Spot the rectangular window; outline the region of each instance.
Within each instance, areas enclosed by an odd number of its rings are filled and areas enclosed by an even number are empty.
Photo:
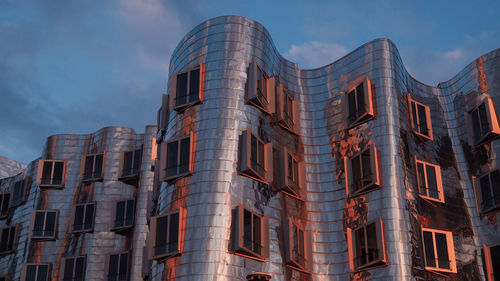
[[[352,271],[358,271],[373,267],[384,265],[387,265],[387,258],[385,250],[384,226],[381,219],[378,219],[374,221],[361,226],[355,229],[348,228],[347,234],[348,238],[348,242],[349,260]]]
[[[62,281],[84,281],[85,279],[86,261],[86,257],[84,256],[81,256],[77,257],[65,258],[61,272],[60,276],[62,277]]]
[[[371,81],[365,78],[362,82],[357,84],[346,92],[341,95],[345,118],[344,124],[347,128],[351,128],[359,125],[375,117],[373,102]]]
[[[184,231],[186,213],[184,207],[179,210],[165,215],[156,216],[151,218],[151,226],[150,257],[152,259],[162,259],[178,255],[182,253],[184,237]]]
[[[474,187],[476,199],[477,206],[480,213],[486,214],[500,210],[500,171],[498,169],[474,179]]]
[[[346,187],[348,196],[354,196],[364,192],[370,191],[381,186],[378,151],[374,145],[369,145],[367,148],[357,153],[351,157],[345,157],[344,161],[346,169]]]
[[[117,202],[116,205],[115,218],[113,230],[116,231],[131,228],[134,224],[135,202],[134,198],[129,200],[125,200]]]
[[[482,250],[483,256],[483,262],[485,270],[486,278],[487,276],[486,281],[493,281],[500,280],[500,245],[492,246],[490,246],[484,245],[484,249]]]
[[[139,175],[141,166],[141,162],[142,158],[141,155],[142,149],[136,149],[138,150],[122,152],[120,166],[121,175],[119,180],[126,182],[134,178],[136,180]]]
[[[157,118],[157,126],[158,130],[156,138],[158,142],[161,142],[161,140],[167,129],[169,114],[169,102],[170,96],[165,94],[162,94],[162,106],[158,109]]]
[[[107,281],[124,281],[128,280],[129,270],[128,272],[129,264],[129,258],[130,254],[128,251],[123,253],[110,255],[109,257],[108,266]]]
[[[417,182],[420,196],[423,198],[444,203],[444,196],[440,166],[429,163],[415,159],[416,161]]]
[[[196,139],[196,135],[191,131],[190,135],[182,138],[162,143],[160,152],[161,156],[160,162],[162,174],[162,180],[168,182],[172,182],[189,175],[193,173],[194,169],[194,160]]]
[[[173,109],[179,112],[183,111],[186,108],[203,101],[204,89],[205,65],[201,64],[189,70],[172,75],[170,79],[170,94],[169,92],[171,98],[170,103]]]
[[[21,280],[24,281],[49,281],[51,278],[51,271],[52,267],[51,264],[44,263],[40,263],[36,264],[33,263],[29,264],[23,264],[23,266],[21,274]]]
[[[310,245],[308,242],[309,239],[306,239],[307,235],[301,227],[290,219],[283,221],[284,239],[284,243],[286,262],[289,266],[296,268],[300,270],[307,270],[308,266],[308,262],[310,258]]]
[[[32,181],[30,177],[25,177],[23,180],[15,181],[12,187],[10,198],[10,206],[8,207],[12,208],[20,205],[24,203],[28,194],[29,188],[29,186],[31,186]]]
[[[74,212],[73,233],[82,232],[92,232],[94,228],[95,205],[95,203],[87,203],[83,204],[77,204],[75,207]]]
[[[83,179],[81,180],[84,182],[98,181],[103,179],[103,175],[104,161],[105,156],[104,153],[101,153],[97,154],[87,155],[85,158]]]
[[[36,211],[32,211],[31,216],[30,229],[31,239],[36,240],[55,240],[57,236],[57,232],[58,210],[37,210]]]
[[[62,160],[39,160],[38,164],[37,181],[37,185],[41,188],[60,188],[64,187],[65,177],[66,161]]]
[[[267,255],[268,249],[268,238],[267,234],[268,230],[268,221],[267,217],[262,216],[247,209],[240,205],[235,209],[234,240],[234,247],[235,253],[248,257],[260,260],[264,260]]]
[[[408,98],[409,106],[411,128],[415,134],[426,139],[433,139],[432,127],[431,122],[430,111],[429,107],[411,98],[410,94],[408,94]]]
[[[255,61],[252,61],[249,66],[248,80],[247,89],[247,102],[252,105],[258,108],[264,112],[268,114],[274,113],[275,78],[270,78]]]
[[[10,199],[10,193],[3,193],[1,194],[0,195],[0,219],[7,217],[9,209]]]
[[[272,180],[272,143],[265,143],[248,129],[242,132],[240,140],[241,146],[239,167],[241,174],[266,184],[270,183]]]
[[[425,261],[426,266],[426,270],[434,271],[449,272],[456,272],[456,268],[454,250],[453,237],[451,232],[432,229],[422,228],[422,237]]]
[[[281,187],[283,192],[291,196],[296,198],[301,199],[302,195],[301,188],[305,185],[303,181],[305,176],[304,171],[303,163],[298,161],[296,157],[285,147],[280,153],[280,169]]]
[[[18,235],[20,230],[20,224],[15,226],[0,229],[0,255],[3,255],[8,254],[14,252],[16,248]]]
[[[472,143],[477,146],[491,141],[496,138],[500,135],[500,129],[497,116],[495,107],[491,98],[486,97],[483,102],[469,112],[467,120],[468,122],[468,130],[471,137],[470,139]]]
[[[279,83],[276,89],[277,93],[277,98],[278,102],[276,108],[276,120],[281,127],[293,134],[297,135],[299,131],[298,120],[299,122],[299,103],[292,99],[288,90],[283,84]]]

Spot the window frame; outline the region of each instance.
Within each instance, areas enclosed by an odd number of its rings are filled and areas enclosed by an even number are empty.
[[[280,159],[280,179],[281,191],[286,194],[292,197],[297,199],[302,200],[304,188],[305,188],[305,163],[301,161],[287,148],[283,147],[281,150],[279,155]],[[293,184],[290,184],[290,180],[288,176],[289,172],[289,166],[288,162],[289,158],[292,158],[292,161],[297,163],[297,172],[296,176],[292,171],[292,175],[299,177],[295,181],[292,179]]]
[[[50,263],[25,263],[22,265],[21,276],[20,280],[22,281],[26,281],[27,270],[28,266],[37,266],[36,273],[36,278],[34,279],[38,280],[38,275],[39,267],[42,266],[46,266],[48,267],[47,271],[47,275],[45,280],[43,281],[48,281],[52,279],[52,264]]]
[[[300,128],[299,124],[300,116],[300,103],[296,100],[292,98],[288,90],[282,83],[278,83],[276,89],[277,103],[276,101],[275,119],[278,125],[287,131],[294,135],[298,135]],[[286,113],[291,109],[291,113]]]
[[[120,162],[119,175],[118,180],[127,183],[133,183],[137,181],[141,172],[142,163],[143,155],[143,147],[140,148],[132,150],[122,151],[120,154]],[[128,152],[132,154],[130,174],[126,175],[124,174],[125,172],[125,156]],[[139,161],[139,167],[135,168],[134,167],[137,152],[138,152],[140,160]]]
[[[234,238],[233,243],[233,248],[234,254],[259,261],[264,262],[269,255],[269,218],[251,210],[245,207],[241,204],[238,204],[233,210],[233,229],[232,233]],[[244,213],[245,211],[249,212],[252,216],[251,228],[252,236],[256,233],[255,232],[254,225],[253,221],[255,216],[260,218],[260,240],[262,249],[260,254],[252,250],[245,247],[245,240],[244,223]],[[252,238],[252,244],[255,244],[253,237]]]
[[[445,231],[441,230],[422,227],[421,230],[421,235],[423,252],[425,267],[425,269],[432,272],[453,273],[457,273],[456,265],[455,252],[453,240],[453,235],[451,231]],[[438,262],[435,233],[446,234],[447,249],[448,251],[448,256],[450,264],[450,269],[447,269],[436,267],[427,266],[426,248],[424,240],[424,232],[428,232],[432,233],[434,254],[436,261],[437,266]]]
[[[201,63],[195,66],[189,67],[182,71],[171,75],[170,77],[169,100],[169,109],[177,111],[179,113],[183,112],[186,109],[195,105],[203,102],[204,98],[205,83],[205,79],[206,67],[204,63]],[[178,76],[187,73],[187,87],[186,89],[188,101],[182,104],[177,104],[177,94],[178,96],[177,82]],[[197,70],[198,68],[200,73],[199,79],[198,96],[197,94],[198,99],[193,101],[189,101],[190,94],[190,90],[191,72]]]
[[[11,192],[10,197],[9,208],[14,208],[23,204],[27,201],[27,198],[29,194],[28,191],[28,187],[30,187],[32,183],[32,179],[29,177],[25,177],[22,179],[18,180],[13,183],[12,184]],[[20,198],[17,200],[13,200],[18,198],[15,197],[16,193],[16,184],[19,183],[21,194]]]
[[[346,187],[346,195],[349,197],[353,197],[357,196],[361,194],[367,193],[382,187],[381,171],[380,166],[381,163],[380,154],[378,150],[374,144],[370,144],[363,149],[358,151],[349,157],[345,156],[344,159],[344,164],[346,176],[345,175]],[[375,178],[367,185],[362,187],[357,190],[352,190],[351,184],[354,180],[352,179],[353,175],[353,171],[352,162],[355,157],[362,157],[362,154],[367,151],[371,152],[370,153],[370,166],[372,170],[371,172]],[[359,180],[363,180],[363,175],[362,158],[360,161],[360,172],[361,176]]]
[[[466,117],[466,122],[468,134],[468,138],[469,144],[476,148],[477,148],[486,143],[488,143],[496,139],[500,136],[500,127],[498,122],[498,118],[495,106],[493,101],[491,97],[487,96],[482,98],[476,103],[474,107],[473,107],[465,113]],[[485,111],[489,129],[485,134],[481,135],[477,141],[475,139],[475,133],[472,116],[474,111],[479,110],[479,107],[485,103]]]
[[[433,140],[433,133],[431,117],[430,112],[430,107],[412,98],[410,93],[408,93],[407,96],[409,109],[409,113],[410,125],[412,132],[418,136],[423,140]],[[422,133],[417,129],[420,127],[419,120],[419,115],[418,106],[424,107],[425,113],[426,123],[427,121],[428,136]],[[415,115],[417,116],[417,120],[414,120],[414,112],[416,106],[417,108]]]
[[[31,240],[38,241],[53,241],[57,240],[59,229],[58,231],[59,226],[58,222],[59,216],[59,210],[32,210],[30,216],[30,222],[29,231],[28,235]],[[51,212],[55,212],[56,216],[55,215],[54,230],[54,235],[52,236],[36,236],[33,234],[35,222],[36,214],[39,212],[43,212],[45,213],[44,220],[44,231],[46,227],[47,229],[46,222],[47,224],[46,218],[47,220],[47,213]]]
[[[356,79],[345,87],[346,91],[341,92],[341,100],[343,111],[344,119],[343,117],[344,128],[349,129],[356,127],[373,119],[376,117],[374,97],[371,80],[366,77]],[[365,109],[363,113],[354,120],[350,121],[349,99],[349,95],[354,91],[356,95],[355,99],[357,104],[358,96],[357,88],[362,84],[363,86],[363,97],[365,105]],[[359,109],[356,110],[359,111]]]
[[[495,269],[492,264],[491,249],[491,248],[495,248],[499,247],[500,249],[500,244],[496,244],[490,245],[483,244],[483,254],[484,252],[483,258],[484,258],[483,262],[485,263],[484,268],[486,268],[486,272],[484,272],[486,279],[486,281],[495,281]],[[500,273],[500,269],[496,269],[499,271],[498,274],[500,274]]]
[[[419,196],[424,199],[436,202],[444,203],[445,202],[443,185],[442,180],[442,174],[440,166],[435,164],[430,163],[419,159],[415,156],[415,168],[417,183],[417,188]],[[438,198],[436,198],[429,196],[429,187],[427,175],[427,166],[434,167],[436,179],[437,190],[438,194]],[[424,183],[427,195],[424,195],[420,189],[420,180],[418,168],[419,163],[423,165],[424,171],[424,175],[425,183]]]
[[[89,183],[98,181],[102,181],[104,178],[105,169],[106,157],[106,152],[104,151],[105,152],[87,154],[83,156],[82,162],[82,166],[83,170],[82,175],[82,180],[80,180],[84,183]],[[86,161],[87,157],[89,157],[92,156],[93,158],[92,173],[92,177],[88,178],[86,178]],[[102,153],[102,168],[101,173],[99,177],[95,177],[96,171],[96,156],[101,155]]]
[[[37,176],[36,180],[37,184],[40,188],[56,188],[60,189],[64,188],[66,175],[67,162],[66,160],[46,159],[40,159],[38,162],[37,172]],[[54,179],[55,163],[57,162],[63,162],[63,168],[61,182],[60,184],[52,182],[56,179]],[[52,162],[51,175],[50,182],[48,183],[43,182],[43,169],[46,162]]]
[[[0,194],[0,219],[4,219],[8,217],[9,213],[11,192],[3,192],[1,193]]]
[[[196,144],[197,136],[194,132],[190,131],[188,135],[173,139],[166,142],[161,142],[160,153],[160,168],[161,180],[168,183],[172,183],[180,179],[193,174],[194,170],[195,157],[196,149]],[[177,147],[177,167],[176,165],[177,172],[175,175],[167,176],[167,172],[168,150],[168,144],[178,142]],[[188,171],[179,174],[179,169],[181,162],[181,141],[185,139],[190,139]]]
[[[111,256],[116,255],[118,256],[118,264],[117,273],[119,274],[121,268],[120,267],[120,261],[121,257],[123,254],[127,254],[126,278],[125,280],[129,280],[130,279],[131,267],[131,258],[132,250],[127,250],[129,251],[125,251],[117,253],[108,254],[106,259],[105,266],[105,275],[104,280],[109,280],[110,272],[110,266]],[[115,276],[117,275],[112,275]]]
[[[249,129],[245,129],[240,136],[239,146],[240,144],[239,155],[238,170],[239,174],[260,182],[264,184],[270,184],[273,179],[273,167],[272,163],[273,159],[272,152],[272,142],[266,143]],[[259,158],[256,163],[259,167],[263,169],[263,174],[254,169],[252,165],[251,144],[252,137],[256,138],[257,146],[258,151],[259,144],[263,146],[263,155],[264,159],[263,161],[264,167],[260,167]],[[257,151],[257,157],[260,153]]]
[[[311,239],[309,231],[307,231],[300,225],[295,221],[290,218],[283,221],[284,250],[285,254],[285,262],[287,266],[292,268],[303,272],[307,272],[311,267]],[[295,240],[294,233],[294,228],[302,232],[302,256],[303,262],[299,261],[294,258],[294,244]],[[300,252],[301,244],[300,246],[300,241],[297,240],[297,244]],[[300,240],[300,233],[296,239]],[[300,256],[300,253],[297,254]]]
[[[0,253],[0,257],[16,252],[20,233],[22,226],[19,224],[14,224],[16,225],[0,228],[0,244],[3,239],[4,230],[9,228],[8,233],[8,237],[7,241],[6,250],[1,252]],[[10,250],[9,248],[9,244],[12,243],[10,246]],[[1,251],[1,247],[0,245],[0,249]]]
[[[85,280],[86,274],[87,259],[86,255],[80,255],[78,256],[64,257],[62,262],[61,263],[60,268],[59,279],[60,281],[71,280],[75,280],[74,275],[75,275],[76,261],[79,258],[83,258],[83,264],[82,279],[80,280]],[[71,279],[64,279],[65,269],[66,265],[66,261],[69,259],[73,259],[73,278]]]
[[[170,96],[167,94],[162,94],[162,104],[160,108],[158,109],[157,114],[157,127],[156,142],[159,143],[161,142],[163,137],[166,132],[168,126],[168,122],[170,110],[169,105]]]
[[[388,265],[388,258],[386,250],[385,233],[385,229],[384,224],[381,218],[376,219],[359,225],[355,228],[347,228],[348,249],[349,261],[349,265],[352,272],[357,272]],[[355,253],[357,249],[355,234],[358,229],[364,228],[365,249],[368,249],[367,245],[368,241],[366,227],[374,223],[377,236],[376,239],[378,255],[378,258],[370,262],[361,265],[357,265],[355,261]]]
[[[94,230],[95,225],[95,221],[97,205],[95,201],[91,201],[93,202],[81,203],[74,204],[71,215],[72,221],[71,230],[72,228],[72,233],[84,233],[93,232]],[[90,228],[85,229],[81,229],[75,230],[76,211],[77,207],[82,206],[84,206],[82,221],[83,223],[85,222],[87,211],[88,206],[90,206],[91,204],[93,209],[92,218],[92,223]],[[82,226],[83,227],[85,224],[82,225]]]
[[[274,77],[270,77],[256,61],[252,60],[249,64],[248,71],[248,79],[246,87],[246,102],[251,105],[256,107],[266,114],[273,114],[275,110],[275,86],[276,82]],[[263,79],[258,80],[259,72],[262,74]],[[260,94],[258,93],[260,88]]]
[[[479,176],[473,176],[472,178],[474,194],[475,194],[476,207],[477,211],[480,215],[484,215],[497,212],[500,210],[500,200],[497,202],[495,202],[495,193],[493,185],[491,176],[494,172],[498,171],[500,175],[500,169],[495,169],[490,171]],[[495,204],[490,207],[486,209],[483,206],[484,199],[483,196],[480,181],[483,177],[488,177],[490,185],[490,195]]]
[[[185,229],[187,213],[186,208],[181,207],[174,211],[169,212],[169,213],[151,217],[150,221],[149,252],[148,250],[150,260],[162,260],[177,256],[182,254],[184,247]],[[179,221],[177,239],[177,247],[176,251],[162,253],[160,254],[156,254],[155,249],[157,242],[156,232],[158,225],[158,219],[168,216],[167,233],[166,241],[168,245],[170,232],[171,216],[178,213]]]
[[[137,203],[135,198],[129,198],[127,199],[126,199],[115,201],[115,206],[113,214],[113,221],[111,231],[116,232],[121,232],[126,231],[134,227],[135,225],[135,218]],[[127,208],[130,200],[131,201],[132,201],[133,206],[132,223],[129,225],[116,226],[116,218],[118,211],[118,204],[122,202],[125,202],[124,216],[126,219],[127,212]]]

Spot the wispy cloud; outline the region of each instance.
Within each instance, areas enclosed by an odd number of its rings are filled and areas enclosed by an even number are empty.
[[[326,65],[340,58],[348,53],[348,49],[342,45],[335,43],[329,43],[314,41],[310,42],[307,42],[301,45],[292,45],[288,51],[284,55],[285,57],[298,64],[300,68],[314,68]]]

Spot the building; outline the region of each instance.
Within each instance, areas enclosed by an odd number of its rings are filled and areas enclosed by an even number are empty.
[[[0,259],[0,265],[8,264],[8,274],[18,280],[26,271],[27,264],[47,264],[52,270],[48,276],[54,280],[61,278],[62,266],[85,263],[85,280],[300,280],[500,280],[500,236],[498,229],[500,202],[500,163],[495,153],[500,147],[500,129],[495,105],[500,104],[500,49],[479,57],[450,80],[431,87],[416,80],[406,71],[395,45],[389,39],[377,39],[362,46],[337,61],[317,69],[305,70],[279,55],[265,27],[252,20],[234,15],[209,20],[197,26],[182,39],[171,58],[168,93],[162,96],[157,127],[147,127],[143,136],[122,128],[106,128],[92,135],[50,137],[41,160],[31,164],[25,174],[6,179],[1,188],[13,188],[17,180],[33,178],[26,204],[8,210],[7,220],[0,221],[4,230],[15,225],[17,248]],[[130,230],[115,231],[117,200],[122,202],[135,197],[135,222]],[[38,211],[43,209],[44,224],[52,209],[58,221],[56,237],[40,237],[35,232]],[[93,232],[84,224],[75,232],[73,211],[79,206],[94,213]],[[64,188],[58,182],[47,187],[39,180],[46,163],[52,163],[51,176],[62,168]],[[139,177],[123,176],[123,159],[136,159],[136,149],[142,153]],[[74,269],[66,280],[76,280]],[[119,275],[125,263],[130,270]],[[34,274],[40,274],[41,267],[37,266]]]

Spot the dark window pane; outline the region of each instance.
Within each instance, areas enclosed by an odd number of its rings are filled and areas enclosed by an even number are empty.
[[[363,187],[367,186],[373,183],[374,177],[371,165],[370,150],[367,150],[362,153],[361,158],[362,156],[362,166],[363,172],[362,170],[363,178]]]
[[[158,255],[166,253],[167,251],[166,244],[167,246],[167,236],[168,220],[169,216],[165,216],[157,219],[156,233],[155,254]]]
[[[262,248],[261,234],[261,220],[260,216],[256,215],[253,215],[253,246],[252,250],[256,253],[260,255],[261,253]]]
[[[120,280],[125,280],[126,278],[126,277],[128,266],[128,253],[124,253],[120,255],[120,259],[119,270]],[[125,278],[123,278],[124,276]]]
[[[131,152],[125,152],[124,154],[123,171],[123,176],[127,176],[132,174],[132,163],[133,153]]]
[[[12,200],[14,204],[16,204],[21,203],[21,202],[23,199],[23,192],[24,194],[23,185],[23,181],[18,181],[14,183],[14,191]]]
[[[258,171],[258,158],[257,153],[258,155],[257,148],[257,140],[255,136],[251,135],[250,137],[251,143],[251,151],[250,156],[251,164],[252,168],[256,171]]]
[[[52,168],[53,162],[51,161],[47,161],[43,162],[42,180],[42,183],[49,183],[51,182],[52,174]]]
[[[361,84],[356,87],[357,106],[357,111],[356,118],[358,118],[365,114],[367,109],[366,108],[365,100],[364,95],[364,86],[362,82]]]
[[[75,208],[75,213],[74,226],[74,230],[80,230],[83,228],[84,214],[84,205],[77,205]]]
[[[43,236],[44,224],[45,217],[45,213],[43,212],[36,212],[35,216],[35,220],[33,230],[33,235],[36,236]]]
[[[179,229],[179,213],[175,213],[170,215],[169,234],[169,239],[168,244],[169,242],[169,247],[168,251],[171,252],[176,252],[178,249],[178,245],[179,239],[178,235]]]
[[[422,134],[426,135],[427,136],[429,135],[429,131],[428,128],[425,108],[424,106],[418,105],[418,114],[419,118],[418,123],[419,121],[419,129],[418,131]]]
[[[46,220],[45,233],[44,235],[47,236],[53,236],[55,232],[56,217],[56,213],[54,212],[47,212]]]
[[[429,197],[435,198],[439,198],[438,191],[436,175],[435,167],[434,166],[426,165],[427,179]]]
[[[189,172],[190,149],[190,138],[185,138],[181,140],[180,155],[180,161],[179,174],[185,173]]]
[[[354,237],[355,241],[354,245],[355,249],[355,257],[354,259],[355,267],[366,264],[367,262],[366,250],[365,235],[365,228],[361,228],[354,231]]]
[[[450,269],[450,260],[449,260],[447,244],[446,234],[439,233],[435,233],[436,247],[438,259],[438,264],[439,268],[448,269]]]
[[[486,105],[484,101],[479,107],[478,109],[479,113],[479,117],[481,125],[481,137],[485,135],[489,132],[490,128],[490,124],[489,124],[487,115],[486,110]]]
[[[357,114],[356,95],[356,93],[354,89],[347,94],[348,96],[348,117],[349,123],[356,121],[358,115]]]
[[[492,194],[491,193],[490,180],[489,175],[487,175],[480,178],[480,186],[482,198],[482,207],[483,209],[487,209],[493,206]]]
[[[7,251],[8,245],[8,241],[9,229],[7,228],[3,229],[2,229],[1,235],[0,248],[0,253]]]
[[[500,280],[500,246],[495,246],[490,248],[490,252],[491,260],[494,276],[494,280]]]
[[[198,100],[199,100],[200,73],[200,69],[195,69],[190,72],[190,78],[189,93],[188,102],[192,102]]]
[[[257,98],[260,100],[264,98],[266,90],[264,88],[263,90],[264,82],[263,84],[264,79],[264,76],[261,69],[258,66],[257,69]]]
[[[38,268],[37,281],[46,281],[48,276],[48,265],[39,265]]]
[[[253,242],[252,237],[252,215],[250,211],[244,210],[244,214],[243,229],[244,230],[243,237],[244,241],[243,242],[244,247],[250,250],[252,250],[252,246]]]
[[[352,181],[351,186],[354,192],[361,188],[362,187],[361,162],[361,155],[360,157],[359,155],[352,158],[351,162],[352,170],[351,168],[352,176]]]
[[[1,196],[1,200],[0,204],[1,204],[0,216],[7,215],[9,207],[10,194],[6,193],[8,194],[4,194]]]
[[[481,136],[481,126],[479,118],[479,113],[478,109],[476,109],[471,112],[472,123],[474,134],[474,141],[476,142],[480,140]]]
[[[415,102],[411,102],[412,110],[413,126],[416,131],[420,131],[419,124],[418,125],[417,108],[417,104]]]
[[[134,153],[134,158],[133,169],[137,171],[134,172],[136,173],[140,170],[141,162],[141,150],[136,150]]]
[[[73,258],[69,258],[65,260],[64,272],[63,279],[65,280],[69,280],[73,279],[74,264],[74,260]]]
[[[64,166],[64,162],[60,161],[58,161],[54,163],[54,172],[53,177],[52,184],[62,184],[63,180],[63,174]]]
[[[7,251],[11,251],[14,250],[14,240],[16,232],[16,227],[13,227],[9,228],[9,238],[8,242]]]
[[[36,277],[37,265],[28,265],[26,269],[26,281],[36,281]]]
[[[187,90],[188,76],[188,72],[177,75],[177,84],[176,101],[176,105],[181,105],[187,103]]]
[[[262,176],[264,176],[265,159],[264,154],[264,145],[262,142],[258,141],[258,162],[260,169],[259,174]]]
[[[498,170],[496,170],[491,173],[491,179],[493,195],[493,205],[497,205],[500,204],[500,171]]]
[[[426,264],[429,267],[436,267],[436,260],[434,250],[433,234],[431,232],[425,231],[423,233],[424,244],[425,248]]]
[[[84,179],[88,179],[92,178],[93,170],[94,155],[89,155],[91,156],[86,156],[85,164]]]
[[[85,258],[83,257],[78,257],[80,258],[76,258],[75,271],[74,279],[77,280],[83,280],[85,267]]]
[[[424,167],[423,163],[418,162],[417,164],[418,180],[419,190],[420,194],[427,196],[427,191],[425,178],[425,174]]]
[[[128,200],[127,202],[127,206],[126,217],[127,225],[131,225],[133,223],[134,217],[135,201],[133,200]]]
[[[378,256],[377,238],[377,234],[375,222],[366,226],[367,242],[367,258],[368,262],[371,262],[378,259],[379,254]]]
[[[125,219],[125,201],[121,201],[117,203],[116,210],[115,223],[115,227],[118,227],[123,226],[123,223]]]
[[[94,214],[94,204],[88,204],[86,205],[85,216],[85,223],[84,228],[87,229],[91,229],[93,224]]]
[[[98,154],[94,157],[96,158],[95,162],[94,173],[94,178],[98,178],[102,176],[103,160],[103,154]]]
[[[168,176],[172,176],[177,174],[178,158],[178,147],[179,143],[176,141],[172,142],[167,144],[167,158],[166,175]]]
[[[118,269],[119,255],[117,254],[110,256],[108,274],[108,276],[114,276],[118,275]]]

